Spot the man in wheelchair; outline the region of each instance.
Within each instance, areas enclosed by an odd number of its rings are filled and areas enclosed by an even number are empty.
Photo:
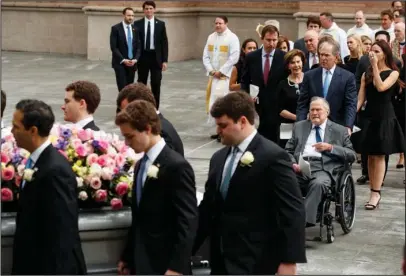
[[[305,198],[306,220],[306,226],[315,226],[317,222],[317,218],[319,206],[331,186],[338,182],[340,176],[337,169],[343,167],[343,165],[352,163],[356,158],[347,128],[331,121],[327,119],[330,109],[329,104],[324,98],[318,97],[314,97],[311,101],[309,111],[309,120],[297,122],[295,123],[291,138],[287,143],[285,148],[289,154],[293,163],[293,168],[297,175],[299,184]],[[306,176],[301,170],[299,166],[299,162],[300,154],[310,165],[311,176]]]

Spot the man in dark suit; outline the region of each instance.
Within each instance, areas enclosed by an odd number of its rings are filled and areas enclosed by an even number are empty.
[[[311,97],[317,96],[325,98],[330,105],[331,109],[328,117],[333,121],[348,128],[348,132],[350,135],[355,121],[357,102],[357,94],[354,75],[350,72],[337,66],[336,61],[340,53],[339,46],[337,42],[332,38],[325,38],[327,39],[318,45],[318,53],[320,61],[320,67],[311,70],[305,73],[302,84],[297,107],[297,121],[306,120],[308,115]]]
[[[134,18],[134,13],[133,9],[128,7],[123,10],[123,21],[113,26],[112,25],[110,36],[110,48],[112,52],[112,66],[115,72],[117,86],[119,92],[125,86],[134,82],[135,72],[137,69],[137,63],[139,60],[141,52],[141,44],[139,36],[139,31],[132,25]]]
[[[318,208],[323,197],[327,192],[333,181],[336,182],[339,176],[334,170],[356,160],[356,155],[346,128],[327,119],[330,109],[328,102],[324,98],[318,97],[314,97],[310,105],[310,120],[301,121],[295,124],[291,139],[287,143],[285,147],[290,156],[293,163],[293,167],[298,176],[302,191],[306,196],[305,202],[306,212],[306,220],[307,226],[314,226],[316,222]],[[298,164],[300,155],[311,164],[311,176],[303,175]]]
[[[193,252],[197,251],[206,238],[210,237],[211,273],[215,275],[238,274],[251,275],[255,274],[264,275],[296,275],[296,263],[306,263],[305,248],[305,214],[303,200],[292,165],[287,152],[271,141],[258,134],[254,126],[255,114],[255,107],[248,94],[244,92],[234,92],[216,100],[211,110],[211,115],[215,118],[221,141],[226,147],[216,152],[210,160],[209,174],[203,199],[199,207],[199,226]]]
[[[139,275],[145,274],[154,275],[167,275],[190,274],[190,260],[192,247],[196,232],[198,220],[198,215],[194,173],[192,167],[181,155],[169,148],[160,136],[160,122],[154,106],[146,101],[138,100],[131,103],[117,115],[115,122],[119,127],[128,144],[137,153],[144,152],[144,156],[136,165],[135,170],[132,206],[132,223],[130,228],[128,241],[118,266],[119,273],[129,273]]]
[[[68,85],[65,89],[65,94],[64,103],[61,107],[64,113],[64,120],[68,122],[74,123],[78,127],[84,129],[90,129],[96,131],[101,130],[95,125],[93,115],[97,108],[101,100],[100,91],[98,87],[95,83],[88,81],[77,81]]]
[[[162,76],[162,71],[167,70],[168,56],[168,41],[165,24],[166,23],[154,17],[156,5],[154,1],[145,1],[142,6],[144,11],[145,17],[134,22],[134,26],[139,30],[141,42],[141,56],[138,65],[138,81],[147,84],[149,71],[151,74],[151,86],[152,92],[155,98],[157,108],[159,111],[160,99],[160,91]]]
[[[16,140],[17,146],[25,149],[31,153],[26,165],[20,189],[13,248],[13,255],[12,274],[23,275],[44,274],[57,275],[66,275],[71,274],[81,275],[86,274],[86,266],[81,246],[78,223],[77,183],[76,178],[67,160],[47,140],[54,122],[54,115],[51,108],[42,101],[32,100],[22,100],[17,105],[13,117],[13,125],[12,132]]]
[[[309,16],[306,23],[307,29],[308,30],[313,30],[319,33],[321,26],[321,24],[319,16],[311,16],[313,15]],[[302,51],[307,55],[307,50],[305,39],[304,37],[299,39],[294,42],[294,49],[298,49]]]
[[[355,74],[357,91],[359,92],[362,75],[367,71],[370,66],[370,60],[368,54],[364,54],[360,59],[357,66]],[[368,155],[364,154],[361,154],[361,158],[362,174],[356,181],[361,184],[365,184],[369,180],[368,171]],[[375,41],[384,41],[389,44],[390,42],[390,36],[388,32],[383,30],[381,30],[375,33]],[[364,108],[362,108],[358,114],[358,120],[362,130],[362,126],[364,119]],[[385,155],[385,176],[386,176],[388,165],[389,159],[389,155]],[[394,61],[399,69],[402,68],[402,64],[400,60],[394,57]]]
[[[285,53],[276,47],[279,35],[279,31],[275,26],[267,25],[262,30],[262,36],[263,48],[259,49],[248,54],[246,57],[242,75],[241,88],[250,94],[250,84],[257,86],[259,90],[256,107],[260,120],[258,132],[266,138],[276,143],[279,141],[280,129],[280,120],[278,102],[278,95],[276,89],[280,81],[288,76],[288,74],[284,67],[284,57]]]
[[[137,100],[144,100],[149,102],[156,106],[155,99],[150,89],[145,85],[141,83],[137,83],[135,84],[128,85],[122,90],[121,90],[117,98],[117,110],[121,110],[125,108],[130,102]],[[184,156],[184,149],[182,141],[179,135],[174,127],[171,122],[166,119],[161,112],[157,110],[157,113],[160,119],[161,125],[161,132],[160,134],[170,148],[174,150],[183,156]]]

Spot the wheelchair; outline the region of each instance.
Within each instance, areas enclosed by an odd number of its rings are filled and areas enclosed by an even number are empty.
[[[327,243],[333,243],[335,238],[334,229],[334,219],[341,225],[342,231],[346,234],[350,233],[354,225],[356,209],[355,201],[356,201],[355,185],[351,170],[351,164],[346,164],[346,165],[336,169],[333,171],[339,175],[337,183],[333,183],[329,191],[324,197],[321,203],[320,202],[321,207],[319,212],[320,224],[319,236],[314,239],[316,241],[323,241],[323,233],[324,227],[326,227],[327,233]],[[334,217],[330,209],[331,203],[335,203],[335,212]]]

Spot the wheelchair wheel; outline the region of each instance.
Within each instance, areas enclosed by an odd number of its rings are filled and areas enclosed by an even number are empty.
[[[339,221],[341,225],[343,232],[347,235],[352,229],[354,224],[356,208],[355,202],[356,198],[355,187],[354,181],[350,173],[346,173],[344,176],[343,186],[340,192],[339,197],[339,213],[340,219]]]

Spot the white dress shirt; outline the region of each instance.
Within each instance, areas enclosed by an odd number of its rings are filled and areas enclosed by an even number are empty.
[[[237,146],[239,150],[236,155],[232,168],[232,172],[231,174],[232,176],[242,156],[245,152],[251,142],[257,133],[257,132],[256,128],[250,135]],[[223,182],[225,175],[225,173],[231,160],[232,156],[232,152],[234,148],[233,146],[227,158],[224,166],[222,178],[222,182]]]
[[[317,143],[316,138],[316,129],[314,128],[315,126],[316,125],[312,124],[312,129],[310,133],[306,142],[304,150],[302,156],[305,157],[321,157],[321,153],[315,150],[316,149],[312,146]],[[326,128],[327,120],[322,124],[321,123],[319,131],[322,141],[324,141],[325,130]]]
[[[264,70],[266,59],[265,55],[267,54],[264,49],[263,47],[262,50],[262,70],[264,73]],[[275,52],[275,49],[271,51],[269,56],[270,70],[272,66],[273,57]]]
[[[90,117],[86,117],[86,118],[81,120],[76,123],[75,122],[75,126],[76,126],[83,129],[83,127],[87,125],[89,123],[93,121],[94,121],[94,120],[93,116],[88,116]]]
[[[145,18],[144,30],[145,35],[144,44],[144,50],[146,47],[146,42],[147,36],[148,22],[150,22],[150,35],[151,33],[150,40],[150,50],[154,50],[155,49],[154,40],[154,31],[155,23],[154,25],[155,19],[153,16],[151,19],[148,19],[146,16]]]
[[[132,28],[131,24],[126,24],[123,20],[122,23],[124,28],[126,40],[127,43],[128,33],[128,26],[129,26],[131,31],[130,34],[130,38],[132,42],[133,37],[132,36]]]
[[[145,165],[145,169],[143,173],[142,179],[143,187],[144,185],[146,180],[148,168],[154,163],[156,159],[159,155],[165,146],[166,144],[164,139],[162,137],[159,142],[154,145],[146,154],[148,156],[148,160],[147,160]]]

